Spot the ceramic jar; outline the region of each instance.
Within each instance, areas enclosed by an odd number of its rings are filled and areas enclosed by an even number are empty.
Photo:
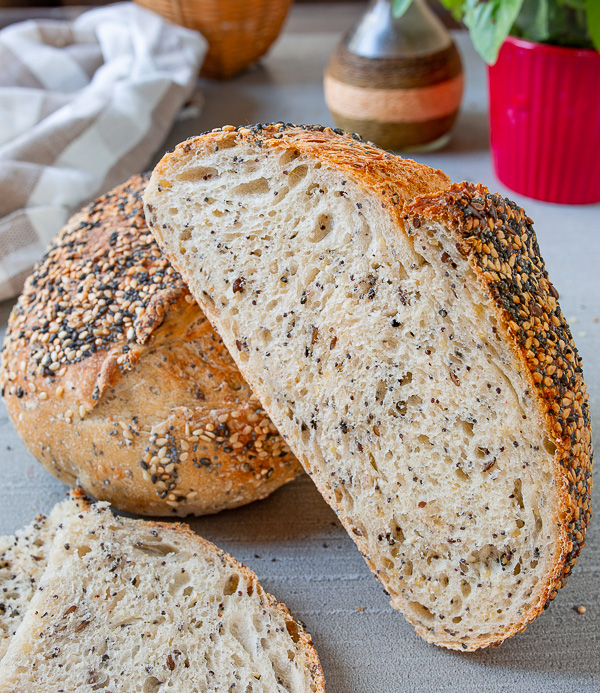
[[[423,0],[415,0],[401,18],[393,17],[390,0],[373,0],[360,20],[341,40],[331,58],[324,77],[325,100],[337,126],[348,131],[355,132],[387,149],[406,150],[432,149],[443,145],[447,140],[458,111],[463,91],[463,72],[459,54],[449,33]]]

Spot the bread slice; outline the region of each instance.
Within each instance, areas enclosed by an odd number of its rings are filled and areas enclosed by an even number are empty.
[[[453,185],[440,173],[328,129],[277,125],[236,129],[229,127],[184,142],[156,166],[144,198],[146,217],[164,251],[179,270],[273,420],[337,514],[392,600],[427,641],[467,651],[498,643],[521,630],[541,612],[565,580],[581,548],[590,516],[591,436],[587,399],[579,357],[541,258],[530,219],[517,206],[477,185]]]
[[[48,551],[57,529],[66,518],[84,511],[90,505],[79,489],[74,489],[68,499],[56,505],[48,516],[39,514],[30,525],[18,531],[12,536],[0,536],[0,660],[2,659],[14,634],[21,623],[47,564]]]
[[[324,680],[316,652],[304,628],[292,618],[285,606],[263,591],[254,573],[210,543],[198,537],[186,525],[164,524],[114,517],[106,504],[96,504],[88,512],[64,522],[49,551],[48,565],[28,611],[0,664],[0,691],[29,693],[62,691],[79,692],[101,690],[130,693],[223,691],[324,692]]]

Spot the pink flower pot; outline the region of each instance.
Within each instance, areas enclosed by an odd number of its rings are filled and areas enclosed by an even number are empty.
[[[600,202],[600,53],[593,50],[558,47],[534,43],[509,36],[502,47],[496,64],[489,67],[490,125],[491,146],[495,170],[499,180],[514,191],[539,200],[567,204],[582,204]]]

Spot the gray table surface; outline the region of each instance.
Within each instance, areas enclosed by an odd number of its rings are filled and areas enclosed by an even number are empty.
[[[391,609],[388,600],[336,518],[306,476],[286,486],[266,500],[243,508],[191,521],[193,528],[255,570],[265,588],[284,601],[311,632],[322,662],[329,693],[389,693],[435,691],[501,692],[506,691],[600,692],[600,528],[596,516],[588,533],[588,543],[567,585],[550,608],[525,633],[496,648],[473,654],[459,654],[436,648],[419,639],[401,615]],[[600,421],[600,205],[572,207],[546,204],[525,199],[505,189],[493,175],[488,146],[485,69],[463,33],[456,36],[466,70],[466,93],[451,143],[441,151],[413,158],[444,170],[455,180],[480,181],[523,205],[535,222],[541,250],[582,354],[594,422]],[[275,121],[332,124],[322,94],[322,72],[341,32],[356,14],[356,6],[329,8],[323,4],[295,9],[281,37],[261,64],[227,83],[200,82],[206,100],[200,115],[177,123],[167,141],[158,148],[157,155],[186,137],[219,125]],[[0,533],[11,533],[41,512],[46,512],[65,495],[65,487],[39,466],[17,438],[4,408],[0,409]],[[0,303],[0,323],[3,333],[12,302]],[[587,606],[583,616],[574,607]]]

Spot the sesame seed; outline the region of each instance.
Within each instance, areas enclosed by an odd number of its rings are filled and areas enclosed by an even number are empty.
[[[185,462],[188,458],[189,457],[189,453],[188,452],[184,452],[179,456],[179,460],[182,462]]]
[[[48,397],[47,393],[43,391],[39,393],[39,399],[42,400],[46,400]]]
[[[168,438],[163,437],[161,438],[157,438],[155,442],[156,446],[159,447],[165,446],[168,442]]]

